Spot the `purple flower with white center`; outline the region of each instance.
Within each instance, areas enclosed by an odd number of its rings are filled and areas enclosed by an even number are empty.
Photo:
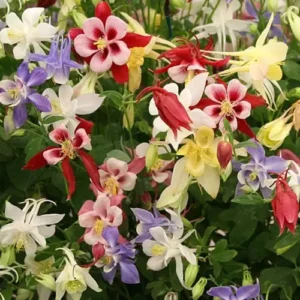
[[[38,86],[44,83],[47,79],[47,72],[42,68],[38,67],[30,72],[28,66],[28,62],[23,62],[19,67],[15,76],[14,81],[8,80],[4,80],[0,81],[0,103],[1,103],[10,107],[13,109],[13,120],[16,128],[20,128],[25,122],[27,118],[27,111],[26,104],[30,103],[34,105],[39,111],[44,112],[51,112],[51,105],[49,100],[44,96],[36,92],[36,90],[32,87]]]
[[[62,33],[59,33],[53,40],[48,55],[38,54],[30,54],[29,57],[30,60],[35,61],[46,62],[46,70],[48,74],[47,80],[53,77],[53,82],[60,84],[65,84],[69,80],[70,68],[82,68],[82,66],[74,61],[72,61],[70,57],[71,55],[71,41],[70,37],[64,39]]]
[[[235,170],[239,172],[237,176],[239,182],[237,186],[236,193],[237,195],[242,193],[242,187],[247,186],[251,188],[254,193],[260,189],[265,199],[271,196],[272,190],[270,187],[274,181],[270,175],[270,173],[274,173],[279,174],[283,172],[287,167],[287,161],[280,157],[274,156],[266,157],[264,149],[260,144],[253,139],[249,140],[255,145],[252,147],[246,147],[248,153],[250,154],[251,158],[249,162],[244,164],[235,162],[233,165]]]
[[[138,235],[135,240],[136,243],[141,243],[148,239],[151,239],[152,237],[149,231],[152,228],[160,226],[161,227],[171,227],[176,225],[173,223],[167,218],[160,214],[156,208],[153,208],[153,214],[150,212],[146,210],[138,208],[133,208],[130,210],[132,210],[137,220],[140,221],[136,228]]]
[[[140,283],[140,279],[138,271],[134,263],[134,259],[136,255],[136,250],[134,249],[134,245],[128,242],[121,244],[119,242],[119,230],[115,227],[106,227],[103,231],[102,235],[108,244],[104,246],[105,250],[105,255],[101,259],[95,266],[103,266],[103,271],[102,275],[104,279],[110,284],[112,284],[116,274],[117,269],[119,266],[122,281],[127,284],[136,284]]]
[[[263,299],[260,295],[260,287],[258,283],[253,285],[245,286],[238,288],[237,288],[233,286],[213,287],[206,293],[210,296],[218,297],[222,300],[240,300]]]

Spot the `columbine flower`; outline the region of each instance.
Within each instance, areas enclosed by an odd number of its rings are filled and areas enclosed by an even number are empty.
[[[244,164],[235,164],[235,169],[240,171],[237,176],[239,182],[237,186],[237,192],[238,194],[242,192],[244,186],[250,187],[253,192],[260,190],[265,198],[269,198],[272,192],[271,186],[274,182],[274,181],[269,174],[274,173],[278,174],[283,172],[287,167],[287,163],[282,157],[274,156],[267,157],[266,158],[264,148],[257,142],[250,140],[255,145],[246,147],[247,151],[250,155],[251,159],[248,163]]]
[[[226,45],[226,37],[229,36],[231,40],[232,46],[234,50],[237,48],[236,32],[244,32],[249,30],[249,25],[252,24],[248,21],[234,19],[234,15],[239,9],[241,5],[238,0],[233,0],[228,4],[224,1],[219,2],[217,7],[213,14],[212,19],[212,23],[198,26],[194,28],[194,31],[205,31],[195,35],[200,39],[206,37],[213,34],[217,34],[219,47],[221,51],[225,51]]]
[[[178,228],[175,230],[168,236],[165,230],[161,227],[154,227],[149,230],[153,240],[145,240],[142,245],[144,253],[148,256],[151,256],[147,263],[148,268],[154,271],[159,271],[167,267],[171,260],[174,258],[176,263],[176,273],[179,280],[185,288],[185,284],[183,278],[183,268],[182,257],[186,258],[189,263],[193,265],[197,265],[197,259],[194,253],[195,251],[194,249],[190,249],[182,244],[194,231],[190,231],[183,237],[184,229],[181,219],[177,215]],[[169,210],[167,211],[172,215],[176,215],[173,211]]]
[[[71,167],[70,160],[74,159],[78,156],[80,157],[92,181],[99,190],[103,190],[102,189],[99,183],[99,176],[97,167],[91,156],[81,149],[91,150],[90,137],[87,135],[91,133],[91,128],[83,127],[82,129],[83,123],[80,123],[75,131],[75,135],[73,137],[63,124],[49,133],[49,138],[55,143],[60,146],[50,146],[40,152],[31,158],[23,168],[29,170],[36,170],[46,166],[47,165],[55,165],[61,161],[62,171],[68,185],[68,200],[70,199],[75,190],[75,182],[74,173]]]
[[[261,97],[254,96],[247,93],[247,87],[241,84],[239,80],[233,78],[228,85],[215,83],[208,85],[205,90],[205,93],[208,98],[201,99],[197,106],[214,119],[215,123],[222,132],[225,130],[224,123],[224,118],[228,121],[233,131],[237,129],[251,137],[255,136],[245,119],[250,116],[251,109],[256,107],[265,105],[265,100]]]
[[[42,68],[38,67],[31,72],[29,70],[27,62],[23,62],[18,68],[17,73],[15,77],[15,81],[8,80],[4,80],[0,81],[0,103],[1,103],[10,107],[13,109],[13,120],[16,128],[20,128],[25,122],[27,118],[27,111],[26,104],[30,103],[34,105],[37,109],[43,112],[47,112],[51,111],[51,106],[49,100],[45,97],[36,92],[33,88],[34,86],[38,86],[42,84],[46,81],[47,75],[46,71]]]
[[[74,38],[74,44],[76,52],[82,57],[88,60],[92,71],[102,73],[111,70],[114,78],[119,83],[123,83],[128,81],[129,77],[128,67],[126,64],[130,56],[130,48],[137,47],[145,47],[151,41],[151,36],[145,36],[127,32],[127,24],[119,18],[112,15],[109,5],[105,2],[100,2],[95,9],[95,17],[87,19],[84,23],[82,29],[72,30],[70,32],[72,38]]]
[[[54,128],[58,128],[62,125],[66,126],[70,132],[73,132],[80,122],[76,116],[77,115],[85,115],[90,114],[96,111],[102,104],[105,98],[106,97],[100,97],[96,94],[85,94],[74,98],[74,91],[72,87],[68,85],[63,85],[59,87],[58,93],[58,97],[53,89],[48,88],[43,92],[43,96],[47,97],[50,101],[52,108],[51,112],[47,113],[42,113],[41,115],[43,118],[53,116],[61,117],[61,119],[53,123]]]
[[[195,140],[188,140],[186,144],[180,148],[176,154],[185,156],[184,160],[185,164],[185,168],[188,173],[196,178],[198,182],[206,191],[209,194],[214,198],[216,197],[219,189],[220,181],[219,169],[219,165],[217,157],[217,145],[214,139],[214,132],[212,129],[205,126],[201,126],[195,134]]]
[[[212,296],[220,298],[220,300],[243,300],[260,299],[260,287],[258,283],[253,285],[243,286],[239,288],[233,286],[213,287],[206,293],[210,296]]]
[[[121,225],[123,220],[123,214],[122,210],[118,207],[111,204],[111,200],[104,194],[99,194],[95,202],[91,200],[87,200],[83,205],[80,210],[78,214],[79,218],[79,226],[86,228],[84,236],[84,241],[88,244],[93,245],[98,242],[103,243],[103,239],[102,234],[103,230],[108,226],[113,226],[117,227]]]
[[[119,160],[115,158],[110,158],[100,167],[99,172],[101,186],[104,193],[110,197],[112,197],[113,205],[119,205],[121,201],[125,196],[123,195],[124,191],[130,191],[134,189],[136,182],[137,177],[135,173],[131,172],[127,163],[123,161]],[[93,191],[94,191],[96,196],[98,195],[99,191],[92,186]]]
[[[81,298],[82,293],[89,287],[93,290],[97,292],[101,292],[101,290],[96,282],[89,273],[89,268],[83,268],[79,266],[75,260],[74,255],[70,249],[66,248],[60,248],[60,250],[63,250],[66,256],[65,259],[65,266],[64,268],[58,277],[56,281],[56,300],[61,300],[65,293],[67,293],[68,297],[73,300],[77,300]]]
[[[41,16],[44,11],[44,8],[28,8],[23,12],[22,16],[22,20],[14,13],[9,13],[6,17],[6,23],[9,28],[2,29],[0,33],[0,41],[5,44],[16,45],[13,50],[14,56],[17,59],[24,59],[30,50],[30,46],[32,45],[35,53],[44,53],[40,45],[41,42],[46,41],[50,41],[57,31],[57,28],[52,26],[47,23],[40,23]]]
[[[10,282],[14,281],[18,282],[19,278],[18,272],[13,267],[5,266],[0,265],[0,279],[3,276],[8,276],[10,279],[9,283],[12,283]],[[6,300],[5,299],[1,292],[0,293],[0,299]]]
[[[167,84],[164,88],[154,87],[146,88],[142,93],[153,91],[154,98],[150,101],[149,109],[150,115],[160,115],[154,120],[153,135],[154,136],[161,132],[167,132],[166,141],[169,143],[177,150],[179,145],[184,138],[192,134],[192,129],[196,129],[203,125],[213,128],[216,126],[214,120],[201,110],[193,107],[198,104],[204,90],[208,73],[203,73],[194,77],[180,94],[178,94],[179,87],[176,83]]]
[[[55,231],[55,224],[61,221],[65,215],[61,214],[52,214],[38,215],[39,210],[41,205],[46,202],[55,203],[46,199],[34,200],[36,199],[26,199],[24,209],[22,210],[6,201],[5,216],[8,218],[13,220],[12,223],[2,226],[0,230],[0,242],[3,247],[6,247],[10,245],[15,245],[18,252],[23,248],[27,254],[34,254],[37,249],[37,244],[45,249],[46,245],[46,239],[54,235]]]
[[[52,41],[50,49],[48,55],[38,54],[30,54],[29,59],[33,61],[37,61],[46,63],[46,70],[48,74],[47,79],[53,78],[53,82],[60,84],[65,84],[69,79],[70,68],[77,68],[77,69],[83,66],[75,62],[70,59],[71,49],[71,42],[70,37],[66,38],[63,37],[62,34],[58,34]]]
[[[296,195],[287,182],[284,175],[280,174],[276,180],[276,184],[275,195],[272,201],[273,214],[279,226],[280,230],[280,234],[282,234],[286,227],[290,232],[294,233],[295,231],[298,220],[299,207],[299,203]]]
[[[119,268],[121,275],[121,279],[124,283],[131,284],[136,284],[140,282],[139,274],[137,269],[134,263],[134,259],[136,254],[136,250],[134,249],[134,245],[128,242],[121,244],[118,242],[119,238],[119,233],[117,227],[106,227],[103,231],[103,236],[106,241],[105,250],[105,254],[98,262],[95,266],[103,267],[103,271],[102,275],[105,280],[111,284],[112,284],[116,274],[117,269]]]

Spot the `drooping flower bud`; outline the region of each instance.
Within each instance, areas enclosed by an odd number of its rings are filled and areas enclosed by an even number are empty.
[[[231,143],[226,141],[222,141],[218,143],[217,150],[217,157],[222,169],[225,169],[231,160],[232,158],[232,153],[233,149]]]
[[[94,257],[94,260],[97,261],[105,254],[105,250],[103,245],[101,243],[97,243],[95,244],[94,244],[92,248],[92,252]]]
[[[189,264],[185,271],[185,282],[186,286],[191,287],[195,281],[198,273],[199,268],[198,265],[195,265]]]
[[[300,100],[298,100],[295,104],[295,108],[293,112],[293,121],[294,127],[296,131],[299,131],[300,127]]]
[[[201,277],[199,281],[195,284],[192,290],[192,299],[195,300],[199,299],[203,294],[205,287],[207,283],[207,279],[203,277]]]
[[[267,3],[267,5],[268,11],[272,13],[276,13],[278,9],[278,0],[268,0]]]
[[[164,300],[178,300],[178,294],[174,292],[169,292],[165,295]]]
[[[145,159],[146,167],[148,171],[149,171],[156,162],[158,158],[158,150],[156,145],[152,144],[151,143],[147,151]]]
[[[284,16],[283,18],[286,24],[287,22],[290,26],[293,33],[293,34],[298,41],[300,41],[300,17],[298,16],[299,12],[299,10],[298,8],[294,6],[290,6]]]
[[[83,24],[87,18],[83,13],[75,9],[76,10],[73,10],[72,14],[74,21],[75,22],[77,26],[81,28],[83,25]]]
[[[244,286],[253,285],[253,280],[251,274],[248,270],[245,270],[243,274],[243,278],[242,285]]]
[[[54,277],[48,274],[45,274],[41,273],[36,277],[36,281],[44,286],[49,289],[53,291],[57,290],[56,289],[56,286]]]
[[[17,294],[15,299],[18,300],[25,300],[30,299],[33,295],[33,293],[29,290],[21,288],[17,290]]]
[[[123,117],[123,127],[124,127],[128,130],[129,130],[133,127],[134,123],[135,113],[134,109],[134,105],[132,103],[126,106]]]

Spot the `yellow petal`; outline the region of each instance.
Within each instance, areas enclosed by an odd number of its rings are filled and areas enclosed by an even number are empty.
[[[198,146],[202,148],[207,148],[211,145],[213,144],[214,138],[214,133],[213,129],[210,128],[205,126],[201,126],[197,131],[196,133],[195,140]]]
[[[132,31],[138,34],[145,35],[146,33],[144,29],[140,23],[131,17],[127,14],[123,12],[121,12],[121,15],[128,21],[130,28],[131,26]]]
[[[216,198],[217,195],[219,190],[220,184],[220,176],[217,168],[206,166],[205,169],[204,174],[201,176],[197,178],[198,184],[202,186],[207,193],[213,198]]]
[[[188,141],[188,143],[183,146],[177,151],[177,155],[180,155],[185,156],[189,153],[191,146],[192,143],[193,145],[193,141]]]
[[[274,14],[272,13],[270,17],[269,21],[266,27],[261,34],[257,40],[256,44],[256,48],[257,47],[264,45],[265,42],[269,32],[274,19]]]
[[[186,166],[186,171],[191,175],[195,177],[198,177],[203,175],[205,167],[205,163],[201,159],[197,161],[196,161],[193,159],[187,158],[185,168]]]
[[[267,74],[267,78],[270,80],[275,80],[277,81],[281,79],[283,74],[281,69],[279,65],[275,64],[269,66]]]
[[[129,88],[130,92],[134,92],[140,87],[142,75],[142,71],[140,67],[136,66],[138,67],[129,68]]]

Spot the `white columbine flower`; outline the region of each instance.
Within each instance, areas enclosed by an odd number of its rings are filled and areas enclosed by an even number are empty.
[[[59,248],[64,251],[66,255],[65,262],[66,263],[64,268],[58,277],[56,281],[56,296],[55,300],[61,300],[65,293],[67,292],[69,298],[73,300],[79,300],[82,294],[87,288],[87,286],[97,292],[101,292],[101,290],[96,282],[89,273],[89,268],[83,268],[78,265],[75,260],[74,255],[70,249],[66,248]]]
[[[13,12],[9,13],[6,17],[6,23],[8,27],[1,30],[0,35],[0,41],[4,44],[16,45],[13,50],[14,57],[17,59],[21,59],[25,58],[30,51],[30,46],[32,45],[35,53],[44,53],[40,45],[41,42],[46,41],[50,41],[57,31],[57,28],[47,23],[41,22],[42,16],[43,11],[44,13],[44,8],[28,8],[23,12],[22,16],[22,20]]]
[[[161,227],[155,227],[150,229],[149,231],[153,239],[144,241],[142,245],[143,246],[143,250],[146,255],[151,256],[147,263],[147,267],[152,270],[157,271],[161,270],[168,266],[168,265],[174,257],[176,264],[176,273],[182,285],[186,288],[183,278],[183,268],[182,257],[186,258],[189,263],[193,265],[197,265],[197,259],[194,253],[197,250],[191,249],[181,244],[195,231],[190,231],[183,237],[184,227],[181,220],[180,216],[171,210],[166,210],[166,211],[171,215],[171,221],[175,223],[179,227],[175,230],[168,236],[165,230]]]
[[[70,132],[74,132],[77,126],[80,122],[76,119],[76,115],[85,115],[90,114],[94,112],[100,107],[103,102],[105,98],[93,93],[85,94],[79,96],[74,99],[74,91],[72,87],[68,85],[63,85],[59,87],[58,96],[53,89],[48,88],[43,92],[43,96],[47,97],[50,102],[52,107],[52,111],[48,113],[43,113],[41,114],[43,118],[53,116],[62,117],[62,119],[53,123],[54,128],[57,128],[64,124],[68,128]]]
[[[55,203],[46,199],[34,200],[36,199],[25,199],[25,206],[22,211],[19,207],[17,207],[6,201],[5,215],[8,219],[12,219],[14,222],[2,226],[0,230],[0,242],[1,246],[6,247],[12,245],[16,246],[17,251],[24,249],[27,255],[30,254],[34,254],[37,250],[37,244],[45,249],[46,245],[46,239],[54,235],[55,231],[55,224],[63,220],[64,214],[52,214],[38,215],[40,207],[43,203],[48,202]]]

